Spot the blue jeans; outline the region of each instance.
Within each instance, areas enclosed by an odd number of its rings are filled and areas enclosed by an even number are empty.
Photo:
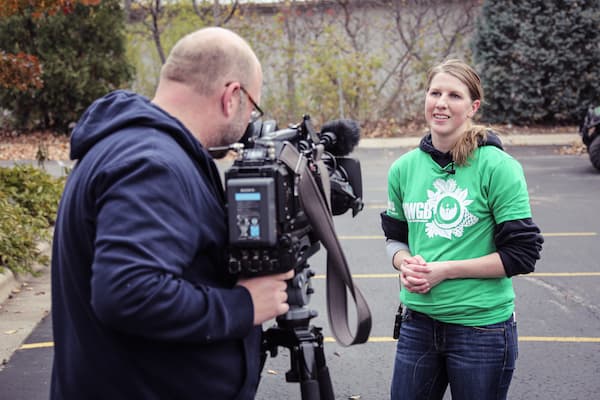
[[[506,322],[478,327],[470,327],[439,322],[421,313],[406,309],[404,310],[395,360],[391,389],[391,400],[439,400],[443,398],[446,389],[449,383],[453,400],[495,400],[506,399],[518,353],[518,339],[516,323],[512,315]]]

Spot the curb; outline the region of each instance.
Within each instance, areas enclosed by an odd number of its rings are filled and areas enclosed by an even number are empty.
[[[9,300],[14,291],[20,288],[24,284],[31,280],[37,277],[29,274],[26,274],[22,276],[17,276],[11,271],[4,267],[4,272],[0,272],[0,306]],[[44,274],[49,273],[49,267],[39,265],[34,267],[34,271],[41,274],[40,276]]]
[[[13,279],[9,278],[2,281],[4,285],[9,284],[10,291],[8,296],[2,303],[0,311],[0,372],[4,369],[12,357],[14,353],[18,351],[26,340],[42,320],[50,313],[51,303],[51,287],[49,269],[39,271],[40,275],[35,277],[29,275],[19,276]]]
[[[44,317],[50,313],[51,303],[51,283],[50,268],[45,265],[36,263],[32,267],[33,274],[26,273],[16,274],[6,268],[0,275],[0,371],[4,369],[13,354],[20,348],[27,338]],[[41,251],[48,252],[49,248],[48,243],[40,243],[39,247]]]
[[[19,283],[13,273],[8,268],[4,268],[4,272],[0,272],[0,304],[4,303],[9,297],[13,290],[18,287]]]
[[[529,134],[507,135],[498,135],[504,145],[511,146],[530,146],[553,145],[572,145],[581,142],[581,136],[577,133],[560,133],[556,134]],[[392,138],[367,138],[359,140],[358,148],[371,148],[369,149],[382,148],[418,147],[421,137],[412,137]]]
[[[8,268],[4,267],[0,274],[0,305],[7,301],[14,290],[19,288],[23,283],[36,277],[29,274],[25,274],[22,276],[16,275]],[[38,245],[38,250],[46,255],[50,256],[51,252],[51,245],[47,242],[40,242]],[[35,264],[31,267],[33,272],[43,274],[49,272],[49,266]]]

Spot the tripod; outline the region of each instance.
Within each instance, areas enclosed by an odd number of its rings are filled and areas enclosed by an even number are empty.
[[[301,272],[297,273],[288,284],[288,301],[291,309],[285,314],[276,318],[277,324],[264,332],[262,345],[265,359],[267,350],[274,358],[277,354],[279,346],[289,348],[291,357],[291,368],[286,374],[286,381],[300,383],[301,395],[303,400],[334,400],[333,389],[323,350],[323,341],[322,328],[310,325],[310,320],[318,315],[317,311],[310,309],[306,306],[313,291],[310,280],[314,274],[309,268],[308,264],[304,263]]]

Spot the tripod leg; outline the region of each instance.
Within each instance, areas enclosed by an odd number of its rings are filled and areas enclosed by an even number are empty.
[[[333,387],[330,376],[329,370],[326,363],[323,346],[323,338],[319,328],[313,328],[317,331],[316,335],[318,344],[314,351],[315,351],[315,356],[317,372],[317,376],[319,383],[320,392],[321,400],[334,400],[334,394]]]
[[[309,342],[301,342],[299,345],[297,362],[298,362],[301,396],[302,400],[321,400],[320,390],[318,376],[318,372],[316,368],[316,362],[313,343]]]
[[[327,366],[324,366],[319,369],[318,374],[319,387],[320,391],[321,400],[334,400],[334,395],[333,388],[328,368]]]
[[[318,381],[314,380],[307,380],[300,383],[301,399],[304,400],[321,400],[320,394],[319,385]]]
[[[313,341],[309,342],[301,342],[298,350],[300,358],[297,360],[300,371],[300,379],[302,400],[335,400],[333,388],[325,358],[323,347],[323,338],[319,328],[312,328]]]
[[[268,350],[274,358],[277,353],[278,345],[287,348],[290,352],[290,370],[286,372],[286,382],[300,382],[302,400],[335,400],[332,383],[324,354],[322,328],[309,326],[309,320],[317,314],[310,313],[302,313],[290,314],[295,318],[286,319],[279,317],[277,321],[277,325],[266,330],[263,334],[263,349],[265,358]]]

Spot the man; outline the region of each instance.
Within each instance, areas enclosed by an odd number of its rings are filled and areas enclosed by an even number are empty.
[[[187,35],[176,44],[162,69],[154,100],[119,90],[99,99],[85,112],[71,136],[71,158],[79,160],[68,179],[58,213],[53,244],[52,273],[52,309],[55,349],[50,399],[249,399],[255,396],[259,375],[261,323],[288,311],[285,281],[293,272],[235,282],[226,273],[227,234],[225,200],[219,173],[206,148],[235,143],[242,135],[258,104],[262,82],[261,65],[247,43],[233,32],[219,28],[206,28]]]

